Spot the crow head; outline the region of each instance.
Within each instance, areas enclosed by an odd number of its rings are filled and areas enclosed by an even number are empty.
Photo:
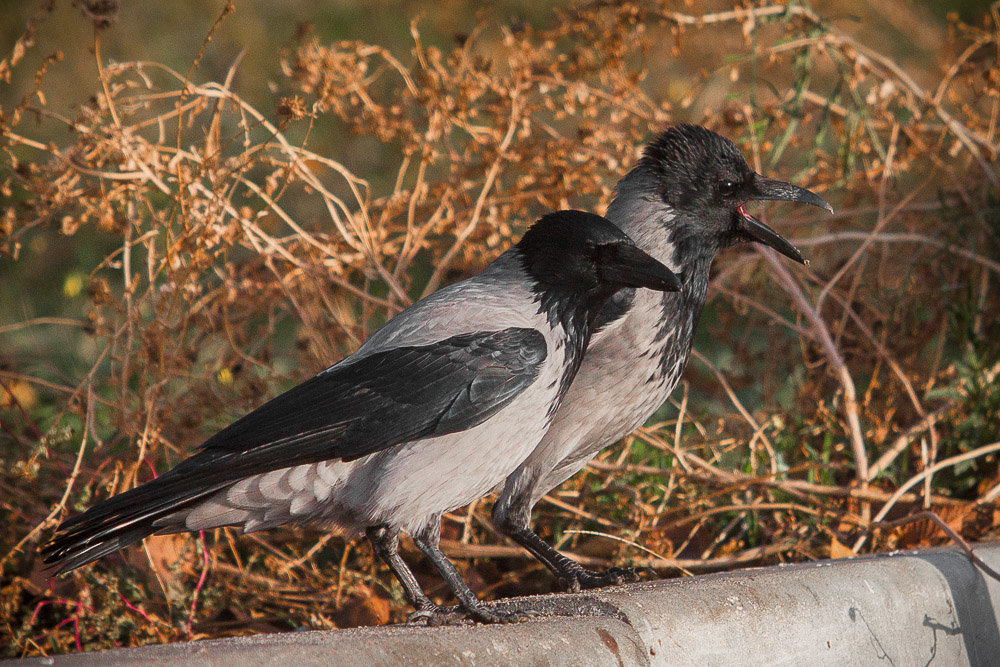
[[[797,262],[805,262],[798,251],[775,231],[748,213],[745,206],[749,200],[777,200],[799,202],[833,210],[824,200],[809,190],[757,174],[749,167],[740,151],[732,141],[700,126],[680,125],[663,132],[647,146],[636,171],[646,176],[641,180],[655,191],[643,193],[645,197],[659,198],[673,213],[670,219],[676,250],[691,255],[712,254],[737,242],[762,242]]]
[[[623,287],[644,287],[661,291],[677,291],[681,287],[677,277],[665,266],[638,248],[628,236],[602,216],[581,211],[567,210],[547,214],[532,226],[517,244],[524,266],[540,290],[549,290],[561,293],[576,293],[582,296],[597,293],[608,295]]]

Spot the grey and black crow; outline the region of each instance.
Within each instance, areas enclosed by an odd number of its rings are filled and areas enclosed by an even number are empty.
[[[545,436],[508,479],[494,507],[493,520],[498,530],[523,546],[551,570],[568,590],[586,589],[636,579],[635,570],[614,567],[602,573],[591,572],[552,548],[531,529],[531,509],[545,494],[581,469],[597,452],[641,426],[668,398],[686,365],[694,332],[706,297],[711,261],[718,251],[740,242],[758,242],[798,262],[804,261],[798,251],[773,230],[747,212],[745,202],[756,200],[779,200],[805,203],[833,210],[823,199],[806,189],[759,175],[750,169],[738,148],[729,140],[701,126],[683,125],[668,129],[649,143],[637,165],[620,181],[606,217],[634,239],[638,245],[682,276],[682,291],[661,294],[624,288],[607,302],[597,320],[595,332],[580,369]]]
[[[469,616],[482,621],[514,620],[520,614],[491,609],[479,601],[438,547],[441,514],[476,500],[501,483],[538,444],[576,372],[589,339],[593,321],[605,301],[620,289],[678,290],[681,284],[671,271],[636,247],[624,233],[600,216],[573,210],[547,215],[527,231],[521,240],[478,275],[440,290],[404,310],[370,336],[355,353],[253,411],[207,440],[197,453],[150,482],[105,501],[62,523],[52,541],[44,547],[45,561],[66,572],[151,535],[238,525],[249,532],[292,522],[319,523],[347,536],[364,533],[400,581],[419,616],[432,620],[446,611],[430,601],[397,551],[398,530],[405,529],[440,572]]]

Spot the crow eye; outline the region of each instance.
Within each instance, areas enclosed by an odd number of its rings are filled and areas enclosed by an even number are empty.
[[[719,183],[719,192],[722,196],[727,197],[735,195],[739,187],[738,184],[730,180],[724,180]]]

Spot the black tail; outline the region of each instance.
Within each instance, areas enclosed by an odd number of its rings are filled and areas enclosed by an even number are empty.
[[[203,486],[187,484],[176,468],[154,480],[96,505],[83,513],[63,521],[52,540],[41,549],[45,563],[57,568],[58,573],[69,571],[137,542],[158,531],[171,532],[171,527],[157,521],[194,504],[229,484],[225,483]]]

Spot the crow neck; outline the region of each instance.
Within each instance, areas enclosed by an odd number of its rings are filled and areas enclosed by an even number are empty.
[[[697,319],[705,300],[711,263],[718,249],[715,244],[698,232],[699,225],[684,213],[677,212],[665,203],[656,190],[657,181],[647,168],[641,165],[632,170],[618,185],[617,194],[604,216],[632,238],[639,247],[683,278],[682,290],[678,293],[663,293],[664,303],[693,311]]]
[[[608,219],[631,237],[640,248],[683,277],[681,292],[663,292],[660,299],[662,311],[650,315],[658,328],[656,339],[665,345],[664,354],[668,353],[666,342],[670,341],[672,350],[682,349],[686,357],[706,299],[711,263],[717,250],[711,242],[698,233],[697,223],[668,206],[658,194],[658,185],[654,175],[641,165],[631,171],[618,185],[616,197],[605,214]]]

